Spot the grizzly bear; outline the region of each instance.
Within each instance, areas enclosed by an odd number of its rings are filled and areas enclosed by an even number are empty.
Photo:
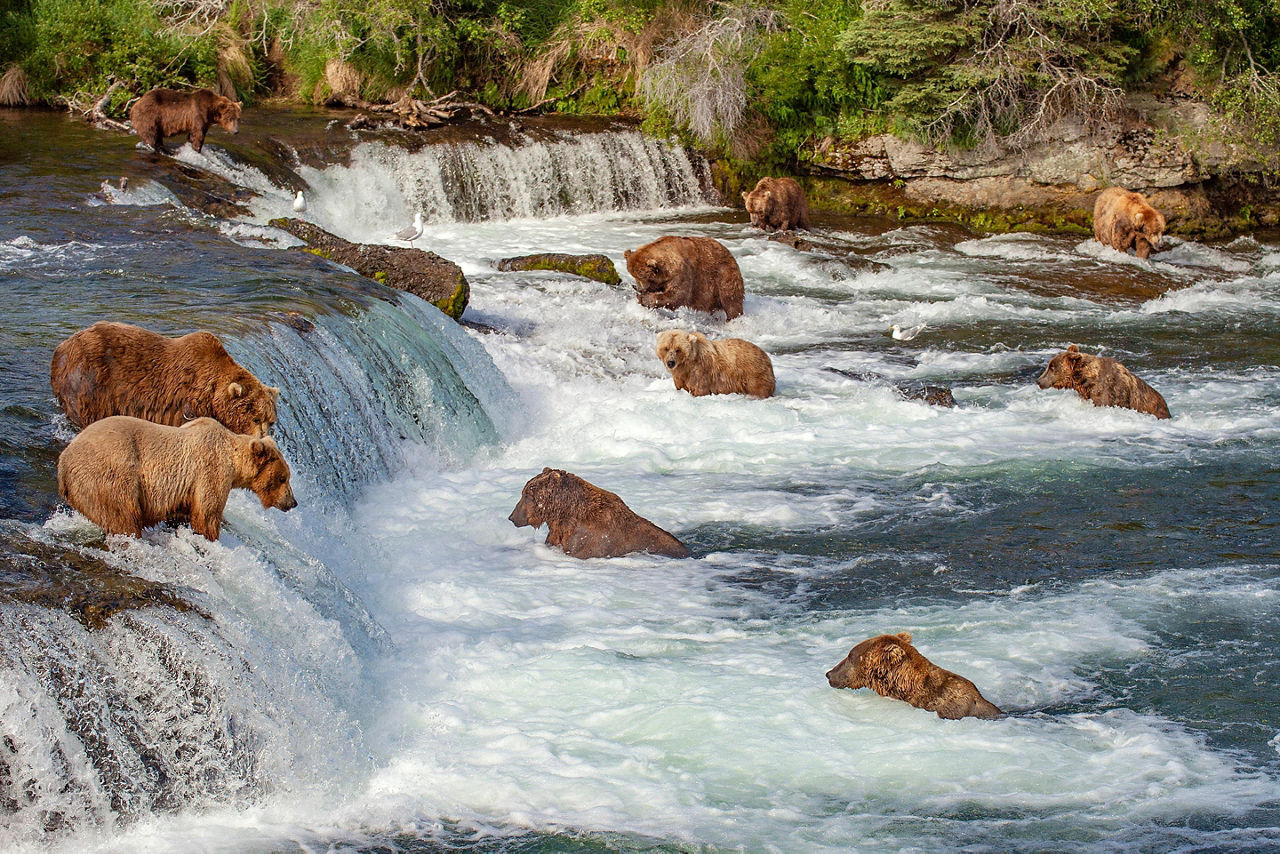
[[[760,398],[770,397],[775,389],[775,379],[770,358],[761,348],[743,339],[731,338],[714,341],[695,331],[665,330],[657,336],[656,352],[672,376],[676,388],[685,390],[695,396],[738,393]]]
[[[173,427],[198,416],[214,417],[234,432],[265,437],[275,423],[278,388],[266,386],[228,355],[218,338],[205,330],[172,339],[133,325],[101,321],[70,336],[56,347],[51,364],[51,385],[57,400],[73,424],[79,428],[111,415],[130,415]]]
[[[1074,389],[1082,397],[1099,406],[1114,406],[1128,408],[1153,415],[1159,419],[1171,418],[1165,399],[1145,382],[1133,374],[1115,359],[1082,353],[1074,343],[1067,350],[1054,357],[1036,382],[1040,388]]]
[[[809,229],[809,210],[805,192],[798,182],[791,178],[780,178],[764,177],[759,180],[752,191],[742,193],[746,210],[750,215],[752,226],[772,231],[788,231],[794,228]]]
[[[1002,716],[1003,712],[984,698],[970,680],[934,665],[913,646],[911,633],[901,632],[896,635],[882,635],[865,640],[855,646],[842,661],[826,674],[829,684],[835,688],[853,688],[869,687],[879,695],[905,701],[918,708],[936,712],[941,719],[958,719],[968,716],[990,719]]]
[[[137,135],[157,152],[164,152],[163,137],[186,132],[193,151],[201,151],[205,135],[211,125],[217,124],[232,134],[238,133],[238,123],[241,113],[241,104],[207,89],[185,92],[164,88],[157,88],[148,92],[138,99],[130,109],[130,120]]]
[[[744,284],[737,262],[723,245],[714,239],[701,237],[666,236],[634,250],[624,251],[627,268],[634,279],[639,302],[646,307],[676,308],[683,306],[706,312],[723,311],[728,321],[741,315],[743,310]]]
[[[197,418],[177,428],[127,416],[114,416],[95,421],[76,436],[58,458],[58,492],[71,506],[109,534],[140,535],[145,528],[170,519],[189,521],[194,531],[210,540],[218,540],[224,507],[232,488],[251,489],[266,508],[274,507],[286,511],[298,506],[290,487],[290,469],[273,440],[234,433],[212,418]]]
[[[1158,248],[1167,223],[1162,214],[1149,204],[1142,194],[1115,187],[1103,190],[1097,197],[1093,217],[1094,232],[1096,240],[1121,252],[1126,252],[1132,246],[1138,258],[1147,259],[1154,248]]]
[[[576,558],[615,557],[635,552],[644,552],[678,558],[688,557],[689,551],[674,536],[633,512],[617,495],[600,488],[569,472],[547,467],[525,484],[520,500],[508,518],[516,526],[538,527],[545,523],[549,530],[545,544],[559,547],[568,555]]]

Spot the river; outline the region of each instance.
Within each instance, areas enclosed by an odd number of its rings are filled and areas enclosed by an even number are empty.
[[[1213,244],[1174,239],[1146,262],[1075,235],[985,235],[953,226],[814,215],[813,252],[770,241],[715,195],[699,157],[626,126],[533,122],[446,131],[435,144],[351,134],[331,115],[255,108],[235,138],[214,128],[203,152],[160,158],[51,112],[0,110],[0,783],[0,849],[84,851],[1242,851],[1280,847],[1280,466],[1280,239],[1259,234]],[[168,526],[111,542],[57,499],[56,456],[74,434],[47,386],[52,348],[73,331],[105,317],[175,334],[206,327],[263,380],[283,388],[276,435],[293,468],[296,511],[265,511],[249,493],[234,494],[217,544]],[[574,561],[507,519],[526,480],[546,466],[565,468],[609,490],[690,546],[692,557]],[[421,209],[427,226],[417,244],[461,265],[472,286],[464,323],[303,251],[266,221],[287,214],[297,188],[309,198],[304,217],[349,240],[385,243]],[[951,721],[869,692],[830,689],[823,675],[864,637],[905,630],[932,661],[972,679],[1007,718]],[[745,315],[734,320],[641,308],[630,288],[622,253],[668,233],[716,237],[738,259],[746,284]],[[676,389],[652,350],[657,332],[674,327],[749,339],[771,353],[779,386],[775,398],[692,397]],[[1069,344],[1116,357],[1165,396],[1174,417],[1163,421],[1035,386],[1044,364]],[[498,259],[539,251],[607,253],[624,277],[620,288],[564,274],[497,272]],[[954,409],[906,398],[899,385],[948,385]],[[99,585],[144,591],[86,617]],[[192,207],[190,192],[244,205],[219,217]],[[928,326],[911,342],[886,335],[893,324]]]

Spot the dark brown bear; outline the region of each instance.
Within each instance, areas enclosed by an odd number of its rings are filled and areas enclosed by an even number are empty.
[[[96,421],[77,435],[58,458],[58,492],[73,507],[109,534],[140,535],[144,529],[169,519],[189,520],[194,531],[210,540],[218,540],[223,513],[231,488],[251,489],[265,508],[274,507],[286,511],[298,506],[290,488],[290,469],[272,439],[235,434],[211,418],[198,418],[180,427],[170,427],[126,416],[115,416]]]
[[[729,321],[742,314],[744,291],[743,279],[736,261],[725,247],[714,239],[701,237],[666,236],[634,250],[624,251],[627,268],[634,279],[639,302],[646,307],[675,308],[685,306],[706,312],[723,311]]]
[[[210,126],[216,124],[233,134],[238,133],[238,120],[241,114],[241,104],[207,89],[185,92],[159,87],[146,93],[130,109],[130,120],[137,135],[157,152],[163,152],[163,137],[187,132],[190,145],[197,152],[201,151],[205,136]]]
[[[805,192],[798,182],[790,178],[779,178],[765,177],[760,179],[752,191],[742,193],[746,210],[750,214],[752,226],[772,231],[777,230],[788,231],[794,228],[809,229],[809,210]]]
[[[51,364],[51,385],[61,407],[75,426],[81,429],[99,419],[114,415],[128,415],[175,427],[199,415],[213,417],[233,431],[261,437],[267,435],[276,420],[277,388],[265,386],[250,372],[231,359],[216,336],[203,331],[172,339],[133,325],[102,321],[72,335],[56,347]]]
[[[1159,419],[1171,418],[1165,399],[1144,381],[1137,377],[1115,359],[1081,353],[1075,344],[1052,359],[1037,381],[1039,388],[1074,389],[1082,397],[1099,406],[1114,406],[1128,408],[1153,415]]]
[[[548,467],[525,484],[521,498],[508,519],[517,526],[538,527],[545,523],[549,530],[545,543],[563,548],[564,553],[577,558],[616,557],[635,552],[645,552],[679,558],[688,557],[688,550],[674,536],[633,512],[617,495],[602,489],[569,472]]]
[[[1114,187],[1102,191],[1096,199],[1093,218],[1094,234],[1098,241],[1124,253],[1132,246],[1138,258],[1147,259],[1154,248],[1158,248],[1166,225],[1165,219],[1161,213],[1151,206],[1142,194]]]
[[[829,684],[835,688],[870,688],[880,695],[905,701],[918,708],[936,712],[941,719],[958,719],[968,716],[991,719],[1003,716],[1001,710],[984,698],[970,680],[932,664],[912,645],[910,632],[902,632],[895,635],[882,635],[865,640],[855,646],[841,663],[826,673]]]

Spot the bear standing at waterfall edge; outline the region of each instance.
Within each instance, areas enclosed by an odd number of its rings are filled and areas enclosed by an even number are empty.
[[[798,182],[791,178],[762,177],[751,192],[743,192],[744,206],[750,215],[752,226],[768,230],[788,231],[794,228],[809,229],[809,209],[805,192]]]
[[[175,427],[198,415],[212,417],[237,433],[266,437],[276,420],[279,388],[266,386],[228,355],[218,338],[205,330],[172,339],[134,325],[101,321],[70,336],[56,347],[51,363],[50,384],[59,404],[75,427],[82,428],[99,419],[114,415],[128,415]]]
[[[638,298],[641,304],[649,308],[670,308],[687,307],[706,312],[723,311],[728,321],[743,314],[744,285],[738,263],[724,246],[712,238],[676,236],[666,236],[633,250],[623,252],[627,268],[634,279]]]
[[[126,416],[115,416],[96,421],[77,435],[59,457],[57,477],[60,495],[74,508],[107,533],[140,536],[144,529],[167,520],[189,521],[194,531],[212,541],[219,539],[223,513],[231,488],[252,489],[264,507],[287,511],[298,506],[290,487],[290,470],[273,439],[235,434],[212,418],[198,418],[178,428]]]
[[[193,151],[200,152],[208,129],[215,123],[233,134],[237,133],[242,104],[206,89],[200,89],[193,92],[184,92],[159,87],[144,94],[130,109],[130,120],[137,135],[158,153],[164,153],[163,137],[186,132]]]

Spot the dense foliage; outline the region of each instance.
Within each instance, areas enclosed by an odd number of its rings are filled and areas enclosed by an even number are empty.
[[[1280,0],[1161,0],[1139,5],[1107,0],[498,0],[9,0],[0,23],[0,103],[26,101],[80,105],[119,83],[112,109],[154,85],[210,85],[245,99],[274,94],[305,101],[431,98],[456,90],[495,108],[643,114],[654,127],[686,133],[702,144],[747,161],[793,160],[817,138],[853,138],[881,129],[949,145],[1021,144],[1064,116],[1091,121],[1112,115],[1137,88],[1210,100],[1232,118],[1235,130],[1275,142],[1280,134]]]

